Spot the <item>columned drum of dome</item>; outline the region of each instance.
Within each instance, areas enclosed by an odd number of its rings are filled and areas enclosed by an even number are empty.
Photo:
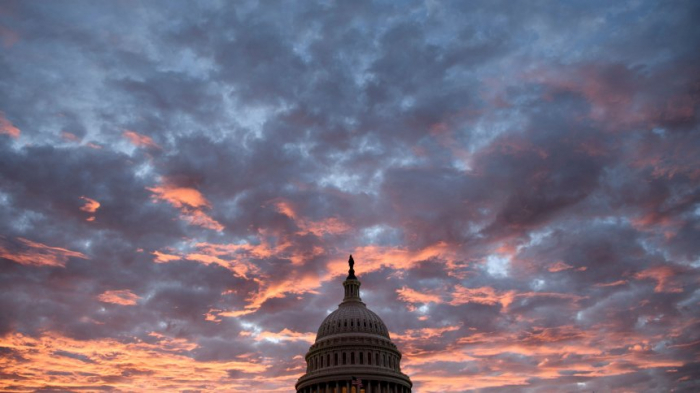
[[[310,348],[305,357],[307,365],[306,373],[300,378],[295,386],[297,393],[411,393],[412,383],[409,377],[400,371],[401,354],[391,340],[384,322],[362,302],[360,295],[360,282],[354,274],[354,259],[350,256],[349,263],[350,267],[348,276],[343,283],[344,297],[337,310],[328,315],[320,325],[315,342]]]

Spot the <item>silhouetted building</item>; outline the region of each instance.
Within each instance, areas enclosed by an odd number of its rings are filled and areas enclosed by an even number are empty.
[[[360,282],[355,275],[353,259],[350,255],[349,263],[350,267],[349,274],[343,284],[345,295],[337,310],[328,315],[319,328],[315,342],[306,354],[307,372],[297,381],[296,388],[297,393],[411,393],[412,383],[408,376],[402,373],[400,367],[401,354],[391,340],[384,322],[360,300]]]

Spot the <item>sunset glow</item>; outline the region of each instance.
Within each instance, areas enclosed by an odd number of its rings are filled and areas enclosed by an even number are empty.
[[[306,370],[305,356],[322,321],[342,302],[350,253],[366,305],[381,317],[401,354],[401,370],[413,383],[413,393],[520,392],[700,392],[700,1],[368,1],[226,2],[6,1],[0,3],[0,391],[229,392],[290,392]]]

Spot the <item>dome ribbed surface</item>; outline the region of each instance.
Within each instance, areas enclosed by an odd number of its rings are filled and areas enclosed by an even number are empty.
[[[350,303],[342,304],[339,308],[327,316],[321,324],[317,333],[316,341],[322,338],[338,334],[355,333],[363,333],[379,335],[390,339],[388,331],[383,321],[363,304],[359,302],[352,302]]]

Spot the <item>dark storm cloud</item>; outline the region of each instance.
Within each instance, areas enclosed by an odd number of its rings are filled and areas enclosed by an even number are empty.
[[[699,221],[700,217],[698,112],[700,100],[697,5],[691,2],[560,3],[458,2],[358,2],[285,4],[246,1],[230,5],[160,2],[143,4],[95,2],[36,4],[8,1],[0,5],[0,247],[2,357],[12,365],[1,377],[34,389],[50,389],[56,384],[135,390],[133,381],[166,389],[287,390],[304,370],[303,356],[321,321],[339,303],[346,254],[355,253],[365,301],[385,320],[404,354],[403,366],[421,392],[488,390],[691,389],[697,385]],[[65,363],[47,368],[46,377],[24,379],[26,363],[40,364],[53,355],[82,370],[78,374]]]

